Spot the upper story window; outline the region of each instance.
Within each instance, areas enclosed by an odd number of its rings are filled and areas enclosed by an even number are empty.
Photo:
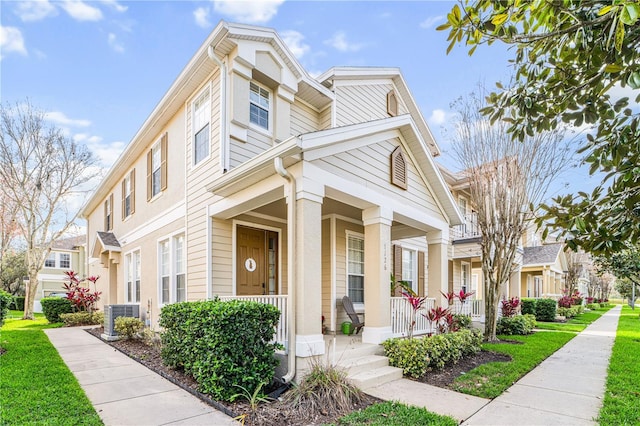
[[[209,126],[211,114],[210,101],[210,93],[208,87],[193,103],[193,158],[194,156],[193,165],[197,164],[209,156],[210,148],[210,126]]]
[[[167,146],[168,136],[166,132],[162,137],[160,141],[157,142],[147,154],[147,200],[150,200],[161,192],[166,189],[167,183]]]
[[[135,168],[130,173],[126,175],[122,182],[122,216],[123,220],[132,215],[135,211]]]
[[[60,253],[59,262],[59,267],[65,269],[69,269],[71,266],[71,257],[69,253]]]
[[[44,267],[48,268],[71,269],[71,253],[50,252],[48,256],[45,260]]]
[[[105,232],[111,231],[113,228],[113,193],[104,201],[104,220],[105,218],[104,228]]]
[[[269,130],[270,99],[270,92],[266,89],[251,81],[250,86],[250,122],[264,129]]]
[[[50,252],[44,263],[44,267],[49,268],[55,268],[56,266],[56,253],[54,252]]]

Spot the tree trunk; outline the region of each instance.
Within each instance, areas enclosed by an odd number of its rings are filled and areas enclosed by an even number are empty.
[[[37,277],[38,271],[33,269],[29,271],[29,280],[25,294],[26,298],[25,299],[24,311],[23,320],[34,320],[34,305],[35,297],[37,292],[38,284],[38,279]]]
[[[484,340],[488,342],[494,342],[498,340],[496,336],[497,316],[497,309],[499,296],[498,295],[498,286],[491,277],[485,277],[484,281],[485,303],[485,321]]]

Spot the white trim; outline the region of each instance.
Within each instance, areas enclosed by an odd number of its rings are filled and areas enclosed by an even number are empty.
[[[123,246],[146,236],[147,235],[163,228],[175,221],[182,218],[186,220],[186,199],[183,200],[151,219],[145,222],[145,224],[134,229],[119,238],[121,245]]]
[[[191,119],[191,135],[187,135],[187,139],[188,144],[191,148],[191,161],[188,162],[189,170],[193,171],[200,167],[204,163],[211,158],[212,154],[211,150],[212,140],[211,134],[213,125],[212,120],[212,97],[213,95],[212,90],[211,73],[207,78],[208,80],[197,93],[196,95],[188,99],[190,105]],[[209,143],[207,156],[203,157],[199,162],[195,163],[195,139],[196,131],[194,123],[195,113],[194,103],[203,95],[205,91],[209,92],[208,100],[209,104],[208,124],[209,126]]]
[[[362,233],[356,232],[345,228],[345,293],[348,297],[349,293],[349,237],[361,239],[363,242],[363,252],[364,248],[365,235]],[[363,302],[359,302],[353,301],[354,308],[358,311],[360,309],[364,309],[364,295],[363,298]],[[363,270],[363,293],[364,291],[364,277],[365,275]],[[363,258],[363,265],[365,260]]]
[[[362,220],[359,220],[355,219],[342,215],[334,213],[333,213],[322,216],[322,219],[335,218],[342,221],[362,226],[364,226]]]
[[[316,334],[312,335],[296,335],[296,357],[309,357],[321,355],[325,354],[325,347],[324,336],[321,334]]]
[[[236,275],[237,259],[237,226],[249,227],[266,231],[276,232],[278,235],[278,263],[277,267],[278,273],[278,280],[277,284],[278,290],[278,294],[282,295],[282,228],[275,227],[246,221],[233,219],[232,222],[232,295],[237,296],[237,279]],[[288,278],[288,284],[290,281],[289,276]]]
[[[160,249],[160,244],[166,241],[169,241],[169,266],[170,288],[169,301],[167,304],[176,303],[176,295],[173,291],[174,278],[175,274],[174,267],[174,238],[181,235],[184,237],[184,244],[183,251],[184,249],[185,272],[185,300],[187,300],[186,293],[187,286],[186,285],[186,258],[187,260],[186,251],[186,228],[181,229],[164,235],[160,237],[156,238],[156,256],[157,277],[158,302],[157,304],[159,308],[166,304],[162,302],[161,285],[161,280],[162,276],[161,272]]]
[[[142,282],[142,251],[140,245],[124,253],[124,265],[123,269],[124,275],[123,285],[124,285],[123,291],[124,301],[125,304],[141,304],[142,298],[142,288],[141,290]],[[127,300],[128,296],[127,288],[128,270],[128,266],[127,256],[130,256],[137,251],[139,257],[140,265],[140,297],[141,301],[131,301]],[[135,279],[132,284],[135,285]]]
[[[337,223],[335,215],[329,218],[330,222],[330,243],[331,281],[331,294],[330,298],[331,320],[331,330],[337,331],[337,310],[336,306],[337,298]]]
[[[274,91],[262,83],[254,79],[250,79],[249,85],[253,84],[265,91],[269,94],[268,101],[270,106],[266,109],[268,116],[268,120],[267,129],[258,124],[251,121],[251,115],[250,110],[252,104],[256,105],[259,109],[265,110],[265,108],[259,104],[251,102],[251,87],[249,87],[249,99],[247,99],[247,105],[249,109],[249,123],[248,121],[249,128],[271,138],[275,132],[273,132],[274,122],[273,118],[275,111],[275,96]],[[261,96],[259,92],[258,94],[259,98]]]
[[[463,285],[465,288],[465,292],[469,292],[471,290],[470,288],[472,284],[471,281],[472,270],[471,266],[472,266],[470,262],[462,261],[460,263],[460,289],[462,290]],[[467,281],[466,286],[463,279],[464,277],[463,271],[465,266],[467,267]]]
[[[213,298],[213,267],[212,248],[213,238],[212,234],[213,230],[212,223],[212,217],[208,215],[208,208],[209,207],[205,206],[205,216],[207,221],[206,226],[206,235],[205,239],[206,245],[205,251],[206,255],[206,289],[207,299],[210,300]]]
[[[363,328],[362,339],[362,343],[379,344],[388,339],[392,337],[392,330],[391,326],[377,327],[366,326]]]
[[[244,213],[244,215],[254,217],[260,219],[267,220],[278,223],[287,224],[287,220],[277,217],[260,213],[252,211],[247,211],[249,212]]]

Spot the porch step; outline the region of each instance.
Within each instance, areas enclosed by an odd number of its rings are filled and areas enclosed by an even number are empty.
[[[381,385],[402,378],[402,369],[396,367],[387,366],[365,371],[362,371],[353,375],[348,376],[352,383],[362,390]]]
[[[380,355],[366,355],[360,357],[343,360],[337,363],[337,366],[342,368],[347,371],[350,376],[352,376],[358,373],[388,366],[389,362],[388,358]]]

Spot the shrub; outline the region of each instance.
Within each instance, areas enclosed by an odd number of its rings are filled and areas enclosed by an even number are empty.
[[[385,354],[389,359],[390,365],[403,369],[403,374],[414,378],[421,377],[428,371],[434,368],[439,369],[450,363],[455,363],[464,356],[478,352],[481,348],[482,336],[478,330],[465,329],[458,332],[442,334],[412,340],[397,338],[386,340],[383,344]]]
[[[518,312],[518,308],[520,305],[520,301],[518,297],[513,297],[510,299],[503,298],[501,302],[502,312],[502,317],[511,317],[515,316]]]
[[[535,325],[535,316],[528,314],[523,315],[519,315],[512,317],[501,317],[498,321],[496,329],[496,334],[513,335],[525,335],[530,334]]]
[[[142,331],[144,327],[144,323],[139,318],[131,317],[116,317],[114,323],[114,329],[118,334],[127,338],[128,339],[133,339]]]
[[[567,295],[563,295],[558,301],[558,307],[561,308],[570,308],[572,305],[572,299],[571,297]]]
[[[4,323],[4,319],[8,316],[9,306],[12,302],[12,298],[10,294],[2,290],[0,290],[0,325],[1,327]]]
[[[594,310],[595,310],[600,308],[600,304],[596,303],[590,303],[585,306],[589,309]]]
[[[471,323],[472,321],[470,316],[469,315],[459,314],[454,314],[453,317],[453,322],[454,326],[453,327],[457,330],[466,329],[470,329],[471,327]]]
[[[522,299],[521,302],[521,313],[524,315],[528,314],[532,315],[536,315],[536,299]]]
[[[162,308],[159,325],[164,329],[162,336],[162,356],[165,363],[173,367],[183,367],[185,371],[193,375],[199,386],[200,391],[210,395],[215,399],[229,401],[236,395],[239,387],[247,389],[256,389],[260,383],[269,383],[273,378],[277,361],[274,356],[275,350],[281,346],[271,341],[280,317],[278,309],[271,305],[245,301],[213,301],[184,302],[167,305]]]
[[[24,296],[13,296],[12,305],[11,309],[22,311],[24,311],[25,299],[27,298]]]
[[[49,298],[42,298],[41,303],[44,314],[49,323],[53,323],[62,322],[62,319],[60,318],[60,314],[71,313],[73,312],[71,301],[64,298],[53,297]]]
[[[95,325],[99,325],[104,323],[104,314],[96,312],[92,313],[88,312],[76,312],[72,313],[65,313],[59,315],[60,319],[64,322],[65,326],[74,326]]]
[[[536,311],[536,321],[545,321],[550,322],[554,321],[556,314],[556,301],[552,299],[537,299],[535,307]]]

